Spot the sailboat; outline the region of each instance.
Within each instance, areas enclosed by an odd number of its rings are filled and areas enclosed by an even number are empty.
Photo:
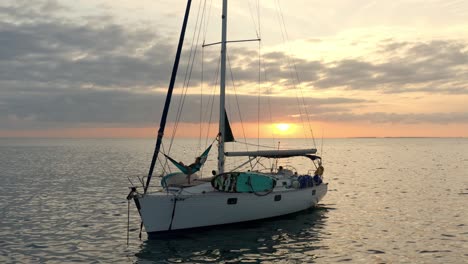
[[[185,34],[191,4],[191,0],[188,0],[171,78],[162,115],[153,157],[146,181],[141,180],[143,187],[143,192],[132,186],[127,199],[134,201],[142,221],[140,232],[143,226],[150,238],[162,232],[168,232],[264,219],[293,213],[304,210],[317,205],[327,193],[328,184],[323,181],[324,168],[315,148],[299,149],[283,149],[248,151],[225,151],[225,144],[234,138],[226,115],[225,104],[226,70],[227,30],[227,0],[223,0],[222,15],[220,74],[219,113],[219,130],[216,137],[218,155],[216,167],[211,178],[198,178],[196,173],[203,167],[211,149],[211,144],[191,165],[186,165],[163,153],[164,157],[180,171],[162,175],[161,189],[152,192],[148,192],[156,162],[160,156],[162,142]],[[304,158],[310,160],[310,166],[308,172],[298,172],[278,166],[273,167],[266,171],[256,168],[244,171],[240,171],[243,165],[247,164],[253,160],[268,159],[280,160],[287,158]],[[245,162],[231,170],[225,170],[225,160],[233,157],[239,159],[244,158]]]

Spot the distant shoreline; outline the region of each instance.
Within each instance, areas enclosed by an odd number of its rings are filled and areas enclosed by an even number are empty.
[[[124,139],[126,140],[131,139],[146,139],[150,140],[156,138],[148,137],[0,137],[0,140],[9,139],[26,139],[24,140],[31,139],[66,139],[75,140],[84,139],[82,140],[89,139],[115,139],[113,140]],[[421,136],[408,136],[394,137],[390,136],[388,137],[337,137],[329,138],[325,137],[324,139],[384,139],[439,139],[437,138],[444,139],[467,139],[468,137],[460,136],[456,137],[445,137],[427,136],[429,137]],[[272,140],[270,139],[279,140],[307,140],[312,138],[259,138],[262,140]],[[198,140],[198,138],[186,137],[181,137],[177,139],[184,140]],[[257,140],[257,138],[245,138],[248,140]],[[321,138],[314,138],[317,140],[321,140]]]

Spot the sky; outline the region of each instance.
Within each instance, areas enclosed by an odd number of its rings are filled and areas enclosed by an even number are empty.
[[[394,1],[338,0],[321,1],[309,0],[241,0],[229,2],[228,29],[229,40],[261,38],[261,42],[229,43],[228,48],[227,106],[235,137],[309,137],[312,133],[318,137],[468,137],[468,2],[461,0],[398,0]],[[13,1],[8,0],[0,2],[0,137],[154,137],[158,128],[174,58],[186,1],[171,0],[149,1],[99,0]],[[214,123],[217,118],[217,73],[219,57],[219,45],[201,48],[202,43],[219,42],[221,1],[194,0],[169,119],[167,135],[174,128],[179,106],[183,105],[176,135],[182,137],[215,136],[217,128]],[[201,31],[195,26],[204,9]],[[195,62],[190,66],[190,49]],[[191,69],[189,81],[183,84]],[[207,2],[206,10],[200,4]]]

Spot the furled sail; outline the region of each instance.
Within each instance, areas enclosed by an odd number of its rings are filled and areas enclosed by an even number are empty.
[[[239,156],[259,157],[272,158],[286,158],[296,156],[307,156],[307,154],[314,154],[318,151],[315,149],[294,149],[292,150],[265,150],[253,151],[231,152],[226,152],[225,155],[230,157]]]
[[[225,131],[224,142],[235,142],[235,141],[232,130],[230,126],[230,125],[226,112],[225,113]]]

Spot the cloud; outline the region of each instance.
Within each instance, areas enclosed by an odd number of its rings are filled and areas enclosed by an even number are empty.
[[[157,122],[164,102],[165,94],[174,58],[176,41],[173,34],[165,33],[148,25],[141,26],[118,24],[110,15],[83,17],[81,21],[67,17],[71,9],[54,1],[18,1],[0,5],[0,119],[1,129],[11,129],[58,126],[73,126],[81,124],[153,124]],[[341,58],[331,62],[293,58],[280,51],[265,52],[262,57],[262,79],[267,87],[278,87],[281,92],[300,84],[307,93],[327,90],[340,91],[340,95],[324,99],[285,97],[261,97],[261,118],[269,121],[270,115],[276,120],[289,120],[307,112],[313,120],[336,121],[357,121],[415,123],[421,122],[438,123],[466,122],[466,113],[393,114],[380,112],[355,115],[352,110],[364,105],[377,104],[379,99],[359,98],[349,91],[376,91],[384,94],[423,93],[458,95],[468,95],[468,42],[461,40],[415,41],[398,41],[388,38],[376,46],[376,57]],[[237,86],[243,86],[238,96],[243,122],[257,121],[257,98],[248,87],[256,86],[258,78],[258,54],[256,50],[232,46],[229,50],[229,79],[232,72]],[[188,95],[185,100],[183,122],[200,122],[199,111],[203,103],[202,111],[206,121],[212,100],[209,95],[193,95],[201,81],[201,65],[198,61],[193,68]],[[203,76],[207,87],[215,85],[219,58],[219,48],[204,49],[204,70],[211,73]],[[230,119],[234,122],[240,121],[235,95],[228,95],[227,106],[231,111]],[[190,48],[187,43],[179,70],[178,88],[184,80]],[[175,96],[172,105],[177,109],[179,97]],[[322,40],[310,38],[311,45]],[[197,48],[197,58],[201,57],[201,49]],[[215,102],[212,109],[217,109]]]
[[[97,86],[113,86],[122,87],[139,85],[144,86],[162,84],[162,80],[166,81],[169,71],[170,60],[167,54],[172,54],[173,48],[165,44],[165,40],[144,30],[129,30],[119,25],[110,24],[101,26],[76,25],[66,22],[59,23],[17,24],[4,24],[0,32],[0,40],[4,44],[0,52],[0,80],[47,82],[53,83],[60,82],[66,82],[77,87],[84,84],[91,83]]]
[[[327,64],[321,73],[322,78],[312,84],[318,87],[326,89],[340,87],[351,90],[375,90],[390,93],[430,92],[434,93],[468,94],[468,45],[468,41],[439,40],[426,42],[386,42],[379,48],[379,55],[384,58],[382,62],[371,62],[365,59],[354,59],[337,61]]]
[[[0,115],[4,128],[26,123],[39,127],[41,123],[48,126],[54,123],[65,125],[84,123],[125,123],[132,124],[153,122],[159,113],[165,98],[165,93],[151,92],[152,88],[166,88],[174,55],[174,47],[167,45],[175,40],[149,29],[125,27],[111,21],[98,23],[78,23],[53,13],[41,13],[47,6],[56,2],[38,2],[36,6],[22,3],[2,8],[9,11],[9,19],[19,16],[15,22],[3,21],[0,33],[0,39],[4,45],[0,51],[0,106],[3,111]],[[238,85],[255,83],[258,78],[258,64],[256,51],[240,48],[231,48],[229,55],[229,62]],[[291,77],[291,72],[287,69],[288,57],[282,52],[271,52],[264,55],[264,66],[269,73],[268,82],[275,83]],[[275,117],[286,119],[290,116],[296,116],[301,109],[297,106],[297,98],[261,98],[262,104],[282,105],[282,110],[270,106]],[[319,112],[334,111],[338,108],[333,105],[360,103],[367,100],[339,98],[307,100],[311,104],[307,108],[311,111]],[[238,95],[243,103],[243,121],[257,120],[257,96]],[[186,115],[182,121],[189,122],[199,122],[199,117],[193,109],[200,109],[200,96],[188,95],[185,103]],[[206,72],[215,72],[218,64],[218,50],[206,50],[205,68]],[[315,70],[320,68],[320,63],[297,60],[304,66]],[[201,80],[199,72],[192,74],[191,86],[197,86]],[[34,22],[21,20],[24,15],[37,16]],[[188,68],[182,63],[179,72],[183,74]],[[227,101],[235,105],[233,97],[229,96]],[[58,11],[67,9],[57,6],[54,10]],[[217,82],[211,77],[211,86]],[[204,96],[204,102],[209,102],[208,96]],[[322,104],[330,105],[328,107],[318,108]],[[313,75],[307,81],[317,78]],[[40,19],[46,15],[49,19]],[[184,57],[189,57],[186,50]]]
[[[28,5],[24,3],[5,7],[12,18],[16,14],[17,22],[1,22],[0,39],[2,46],[0,50],[0,81],[28,81],[56,83],[65,82],[74,87],[86,86],[124,88],[137,87],[141,89],[166,86],[174,57],[176,40],[153,29],[119,25],[111,19],[101,19],[101,23],[81,23],[52,14],[61,10],[68,10],[52,0]],[[365,58],[339,60],[328,63],[289,57],[283,52],[270,52],[263,54],[262,77],[266,82],[290,88],[295,85],[292,80],[296,78],[295,68],[299,74],[299,80],[295,81],[316,89],[374,90],[389,93],[418,92],[467,93],[468,49],[468,42],[444,40],[425,42],[400,42],[391,40],[381,42],[377,52],[384,60],[376,63]],[[229,61],[233,75],[240,86],[258,81],[258,52],[244,48],[232,47],[229,51]],[[205,49],[205,72],[216,72],[218,57],[218,49]],[[200,80],[200,64],[196,64],[192,75],[191,84],[196,87]],[[38,20],[33,23],[20,22],[26,14],[33,15]],[[184,73],[186,64],[182,64],[179,72]],[[188,49],[186,49],[184,58],[188,58]],[[198,47],[198,59],[201,52]],[[48,20],[40,19],[47,16]],[[46,9],[49,13],[42,13]]]
[[[46,127],[59,124],[66,126],[73,124],[117,124],[138,125],[157,124],[165,101],[165,93],[134,93],[129,91],[111,90],[98,91],[90,89],[82,89],[71,91],[51,88],[42,93],[26,96],[19,94],[11,94],[6,98],[0,99],[0,104],[2,128],[14,129],[18,128],[17,123],[21,125],[28,123],[35,127]],[[261,102],[261,114],[264,119],[268,116],[265,109],[271,109],[275,118],[287,120],[293,115],[297,115],[301,111],[305,111],[303,106],[298,106],[297,98],[262,97],[242,95],[227,95],[226,106],[230,113],[230,119],[234,122],[239,122],[241,118],[245,122],[256,122],[258,117],[257,100]],[[200,109],[203,113],[204,122],[208,122],[210,115],[213,121],[218,119],[217,111],[219,107],[217,101],[213,101],[213,96],[186,95],[183,104],[183,113],[182,122],[195,123],[200,122]],[[345,106],[368,102],[365,100],[341,98],[307,100],[307,110],[311,113],[323,113],[343,110],[340,105]],[[169,120],[175,120],[176,110],[182,102],[180,95],[174,94],[172,102],[172,107]],[[241,116],[239,116],[238,105],[242,109]]]

